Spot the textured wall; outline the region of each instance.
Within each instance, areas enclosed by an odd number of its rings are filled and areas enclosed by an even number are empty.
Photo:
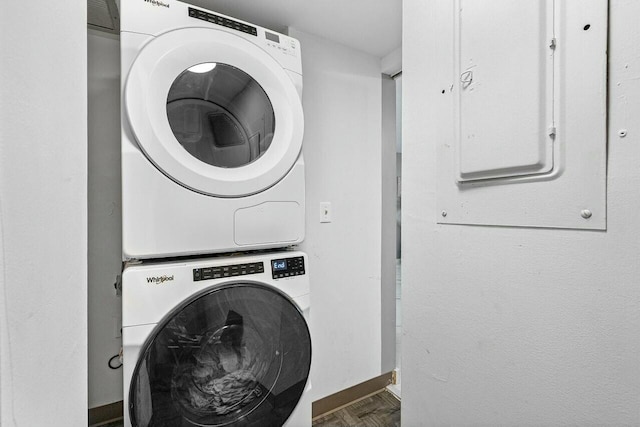
[[[448,0],[424,1],[404,0],[403,127],[403,406],[403,425],[640,425],[640,238],[640,225],[637,220],[640,204],[640,35],[636,20],[640,13],[640,2],[625,0],[610,0],[609,73],[608,222],[607,232],[437,225],[435,199],[435,160],[437,142],[452,136],[451,100],[440,92],[452,74],[451,37],[441,31],[443,22],[452,20],[452,5]],[[627,137],[619,138],[618,129],[627,129]]]
[[[314,400],[321,398],[381,374],[381,116],[381,80],[380,59],[292,28],[289,34],[301,41],[304,78],[303,102],[305,121],[304,151],[306,167],[306,240],[300,247],[309,254],[311,286],[311,318],[314,343],[312,384]],[[320,223],[320,202],[332,202],[333,223]]]
[[[0,425],[5,426],[80,426],[87,424],[87,133],[86,2],[78,0],[60,2],[49,8],[41,2],[4,1],[0,18],[0,292]]]

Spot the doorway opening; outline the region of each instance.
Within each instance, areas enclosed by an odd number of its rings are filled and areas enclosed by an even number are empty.
[[[402,200],[402,134],[401,130],[402,74],[398,73],[392,76],[383,76],[383,108],[382,169],[383,173],[382,182],[383,237],[382,252],[382,320],[383,372],[393,371],[395,382],[387,388],[398,397],[401,397],[402,316],[401,309],[402,283],[401,216]]]

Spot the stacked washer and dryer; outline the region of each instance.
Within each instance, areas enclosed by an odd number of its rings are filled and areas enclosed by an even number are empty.
[[[309,288],[307,256],[290,248],[304,239],[304,164],[301,151],[303,132],[301,52],[298,40],[227,16],[173,0],[121,0],[123,258],[126,265],[122,276],[123,324],[124,412],[125,426],[311,426],[311,404],[309,375],[311,363],[311,338],[309,330]]]

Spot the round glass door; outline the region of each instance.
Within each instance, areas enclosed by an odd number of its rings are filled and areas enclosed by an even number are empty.
[[[218,167],[229,168],[244,166],[260,158],[269,147],[273,138],[275,125],[275,117],[273,107],[265,91],[250,75],[235,67],[225,64],[211,62],[198,64],[187,69],[176,78],[169,91],[167,102],[167,116],[174,135],[180,144],[194,157],[207,164]]]
[[[299,309],[290,299],[271,287],[253,283],[236,283],[211,288],[183,303],[160,323],[143,347],[132,377],[129,394],[129,412],[132,425],[142,427],[175,426],[282,426],[293,411],[304,390],[309,373],[311,358],[311,342],[307,325]]]
[[[123,105],[132,136],[143,154],[159,171],[181,186],[202,194],[218,197],[240,197],[259,193],[279,182],[293,167],[301,152],[304,129],[304,119],[301,100],[294,81],[301,81],[300,75],[287,70],[259,46],[241,37],[220,30],[201,28],[187,28],[168,32],[155,37],[144,46],[132,64],[125,83]]]

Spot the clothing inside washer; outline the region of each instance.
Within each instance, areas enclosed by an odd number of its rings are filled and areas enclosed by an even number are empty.
[[[167,115],[170,126],[175,137],[190,154],[209,165],[226,168],[240,167],[251,163],[260,157],[270,146],[275,126],[275,118],[272,104],[262,87],[250,76],[238,68],[223,63],[203,63],[191,67],[180,74],[175,80],[170,88],[167,100]]]
[[[217,330],[208,332],[201,341],[200,348],[191,361],[180,366],[173,375],[172,387],[175,391],[177,400],[188,407],[190,411],[203,415],[213,412],[219,415],[223,415],[237,409],[240,404],[247,405],[261,395],[257,378],[262,375],[265,367],[261,360],[255,360],[260,355],[260,351],[252,346],[256,341],[255,336],[244,340],[244,329],[242,316],[231,310],[227,314],[225,325]],[[255,334],[254,330],[248,329],[248,335]]]

